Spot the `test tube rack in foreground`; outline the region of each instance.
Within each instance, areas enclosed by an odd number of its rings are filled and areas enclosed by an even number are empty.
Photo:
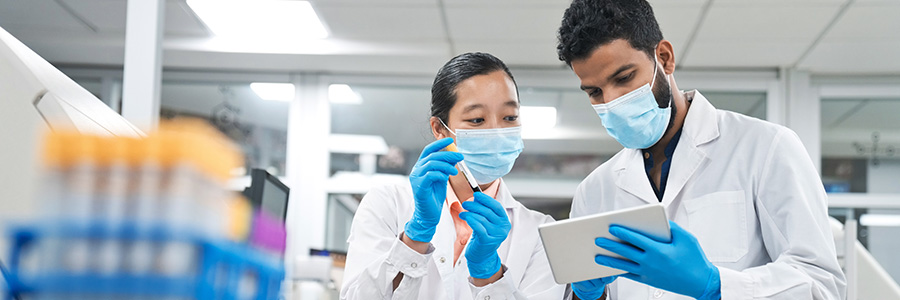
[[[8,226],[12,249],[4,275],[8,284],[7,299],[26,295],[31,299],[277,299],[284,271],[281,261],[251,247],[246,242],[253,212],[248,202],[224,188],[232,170],[243,165],[240,153],[220,132],[200,121],[177,121],[162,125],[160,130],[141,139],[84,135],[73,132],[49,133],[44,141],[42,203],[47,210],[42,218],[31,223]]]

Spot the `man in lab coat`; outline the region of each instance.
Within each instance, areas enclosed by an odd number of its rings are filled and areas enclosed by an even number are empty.
[[[660,241],[625,227],[611,226],[610,233],[625,242],[597,238],[595,245],[624,256],[627,260],[600,255],[595,258],[597,264],[625,270],[627,274],[573,283],[574,294],[580,299],[843,299],[845,292],[845,278],[838,264],[827,216],[826,193],[812,162],[796,134],[788,128],[735,113],[718,110],[698,91],[679,91],[674,76],[676,65],[673,45],[663,38],[650,6],[645,0],[575,0],[565,12],[559,32],[558,54],[574,71],[608,133],[626,148],[594,170],[578,187],[572,205],[571,218],[653,203],[662,203],[671,222],[672,241]]]

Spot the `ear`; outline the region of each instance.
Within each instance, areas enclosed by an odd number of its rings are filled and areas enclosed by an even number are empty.
[[[659,58],[662,65],[661,67],[666,75],[671,75],[674,71],[676,66],[674,50],[673,46],[670,41],[663,39],[665,40],[660,41],[656,49],[656,53]]]
[[[430,121],[430,127],[433,134],[436,140],[442,139],[449,136],[447,131],[441,123],[438,117],[431,116]]]

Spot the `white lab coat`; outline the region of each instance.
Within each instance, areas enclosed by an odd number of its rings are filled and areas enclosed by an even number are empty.
[[[827,214],[826,195],[818,173],[796,134],[785,127],[731,112],[716,110],[699,92],[695,92],[672,162],[662,203],[669,218],[696,236],[707,257],[720,271],[722,299],[732,300],[753,299],[844,299],[846,282],[837,260]],[[658,202],[646,173],[640,150],[624,149],[597,168],[578,186],[572,205],[571,218]],[[684,296],[661,290],[619,277],[610,287],[611,299],[691,299]]]
[[[527,209],[513,198],[501,179],[496,199],[504,206],[512,226],[508,238],[499,246],[498,253],[505,270],[502,279],[484,287],[476,287],[470,282],[464,249],[454,268],[452,264],[456,230],[448,206],[444,205],[429,252],[423,255],[406,246],[399,238],[415,209],[411,187],[407,184],[374,188],[363,199],[354,217],[348,242],[349,247],[340,299],[483,299],[488,300],[511,299],[563,299],[566,295],[566,286],[555,283],[538,234],[537,225],[553,221],[552,217]],[[405,275],[397,289],[392,292],[392,282],[399,271]]]

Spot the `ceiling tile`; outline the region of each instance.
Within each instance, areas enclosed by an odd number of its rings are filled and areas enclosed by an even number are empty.
[[[555,40],[565,5],[560,8],[506,7],[472,8],[446,8],[446,12],[451,36],[455,40],[463,40],[470,41],[475,40],[498,41],[521,40]]]
[[[900,40],[894,39],[890,40],[866,41],[849,41],[837,42],[823,41],[815,48],[799,66],[803,69],[807,69],[817,73],[862,74],[868,73],[883,74],[897,74],[900,70],[900,59],[897,59],[897,49],[900,49]]]
[[[91,32],[91,29],[82,23],[53,0],[30,0],[26,1],[18,0],[0,0],[0,25],[8,30],[23,29],[30,31],[78,32]]]
[[[733,67],[765,68],[792,65],[808,47],[808,42],[770,41],[695,41],[687,57],[682,59],[684,67],[710,67],[714,68]]]
[[[169,2],[167,4],[166,15],[166,33],[170,34],[192,36],[208,36],[210,33],[202,22],[185,2]]]
[[[655,11],[658,6],[663,5],[702,5],[710,1],[708,0],[649,0],[649,2]]]
[[[812,42],[822,31],[837,13],[840,7],[839,3],[817,3],[793,2],[781,5],[760,5],[755,2],[723,3],[716,2],[709,10],[702,26],[697,34],[697,41],[720,41],[724,40],[735,41],[757,40],[768,41]]]
[[[90,0],[61,0],[67,5],[77,14],[89,22],[98,29],[98,32],[125,32],[126,8],[126,1]]]
[[[428,7],[360,7],[350,6],[342,7],[322,6],[317,8],[322,19],[334,37],[343,38],[371,40],[372,39],[392,39],[419,40],[423,39],[438,40],[445,40],[446,38],[441,20],[440,11],[436,6]]]
[[[561,67],[564,63],[558,60],[555,41],[551,41],[539,42],[461,42],[454,44],[458,54],[469,52],[485,52],[493,54],[505,62],[508,66],[514,66],[527,67],[531,66],[550,67]]]
[[[653,7],[655,16],[665,39],[670,41],[675,48],[676,57],[679,57],[687,44],[702,10],[702,5],[694,3],[690,4],[677,4],[667,1],[663,2],[654,3]]]
[[[879,3],[857,3],[849,7],[845,13],[824,37],[824,41],[846,41],[879,40],[883,39],[900,40],[900,20],[897,16],[900,15],[900,1],[895,0],[891,4]]]
[[[507,8],[524,7],[533,7],[537,6],[546,7],[551,7],[562,8],[558,12],[561,16],[563,11],[571,2],[571,0],[493,0],[489,1],[479,0],[443,0],[444,5],[447,7],[479,7],[483,8],[488,7],[503,7]]]
[[[743,0],[716,0],[715,3],[718,4],[731,4],[750,5],[763,7],[764,6],[772,7],[773,6],[798,4],[809,5],[818,5],[829,6],[837,4],[842,4],[848,1],[846,0],[755,0],[751,1]]]
[[[98,32],[105,33],[125,33],[127,7],[125,1],[97,0],[62,0],[77,14],[86,20],[98,29]],[[166,3],[165,19],[166,18],[165,30],[167,34],[199,36],[206,36],[208,33],[204,26],[196,17],[187,5],[181,1],[170,1]]]
[[[360,6],[360,5],[369,7],[382,6],[396,6],[400,5],[404,6],[419,5],[427,5],[429,6],[438,4],[438,0],[310,0],[311,4],[316,8],[327,6]]]

